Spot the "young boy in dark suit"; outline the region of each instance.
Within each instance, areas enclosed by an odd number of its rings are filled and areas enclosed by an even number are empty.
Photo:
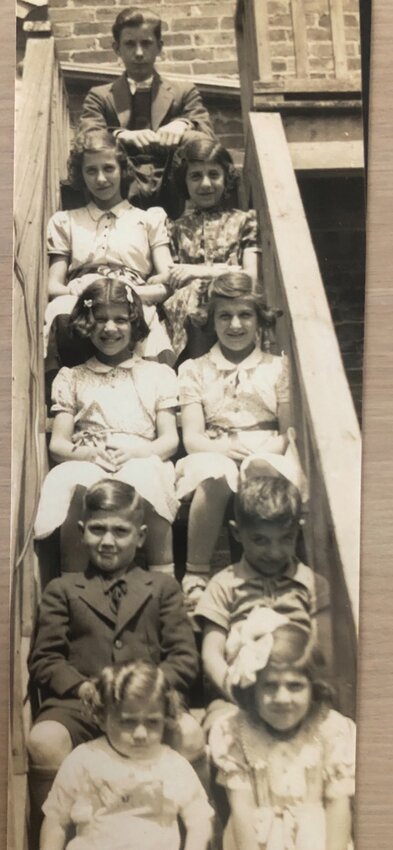
[[[84,101],[81,118],[80,129],[109,127],[119,139],[127,151],[132,175],[129,198],[135,205],[146,208],[155,204],[163,206],[169,214],[173,214],[173,195],[170,191],[170,176],[173,154],[178,145],[198,136],[215,137],[208,114],[195,87],[191,84],[162,77],[155,69],[155,61],[162,50],[161,20],[149,10],[127,8],[118,15],[113,26],[113,49],[124,64],[125,73],[112,83],[92,88]]]
[[[85,496],[85,512],[80,527],[89,555],[89,565],[85,573],[68,573],[51,581],[44,592],[41,604],[36,637],[29,659],[29,668],[32,684],[40,690],[42,703],[29,737],[28,748],[31,764],[29,771],[32,801],[36,808],[44,801],[58,767],[74,747],[99,735],[101,730],[83,715],[80,696],[90,686],[89,679],[99,674],[104,666],[144,659],[159,664],[171,686],[185,694],[198,672],[198,658],[191,626],[184,608],[180,587],[174,579],[159,572],[147,572],[134,564],[135,551],[144,543],[146,527],[143,523],[143,503],[132,486],[112,479],[105,479],[89,489]],[[181,716],[172,744],[192,762],[204,753],[204,736],[197,722],[185,711]]]

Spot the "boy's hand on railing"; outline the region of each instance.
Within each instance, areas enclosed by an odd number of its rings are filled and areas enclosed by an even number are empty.
[[[177,119],[159,128],[157,132],[157,135],[160,146],[165,147],[174,147],[179,145],[185,132],[189,125],[188,123],[180,119]]]
[[[116,133],[116,138],[126,146],[133,146],[139,150],[149,149],[152,144],[161,144],[157,133],[151,129],[135,130],[130,130],[124,129]]]

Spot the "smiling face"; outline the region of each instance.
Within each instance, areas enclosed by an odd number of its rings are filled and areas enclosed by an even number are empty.
[[[110,706],[104,722],[104,731],[111,745],[119,754],[128,758],[149,758],[155,754],[162,741],[165,721],[163,700],[151,698],[147,702],[145,698],[125,697],[121,704]]]
[[[235,538],[241,543],[246,560],[256,571],[265,576],[274,576],[282,573],[294,557],[298,530],[297,522],[282,524],[260,520],[249,524],[237,523],[232,521],[232,527]]]
[[[121,30],[119,42],[113,42],[113,48],[118,57],[122,60],[128,76],[138,82],[149,78],[153,73],[156,58],[160,55],[162,47],[162,42],[157,39],[152,25],[145,23],[139,26],[126,26]]]
[[[131,323],[128,309],[125,303],[111,303],[107,304],[97,304],[94,308],[94,324],[90,332],[90,340],[96,351],[98,358],[104,362],[111,364],[116,364],[129,357],[131,353]]]
[[[188,166],[185,180],[190,199],[198,208],[205,209],[216,206],[220,203],[225,189],[225,174],[222,166],[214,162],[202,162],[196,161],[190,163]]]
[[[305,718],[309,712],[312,700],[312,686],[310,680],[303,674],[291,668],[279,669],[272,667],[268,667],[258,673],[255,689],[255,706],[258,716],[267,724],[275,730],[281,732],[289,732],[297,727]]]
[[[121,183],[121,170],[114,151],[109,149],[96,152],[87,152],[83,153],[82,172],[83,179],[90,195],[96,204],[101,209],[109,209],[114,206],[122,200],[120,187]]]
[[[133,563],[136,551],[143,545],[146,534],[146,526],[136,523],[133,513],[128,508],[111,512],[103,510],[94,512],[83,522],[79,523],[85,545],[88,551],[90,560],[98,570],[108,575],[122,572]]]
[[[236,362],[240,361],[250,354],[256,344],[258,325],[258,318],[255,308],[247,299],[218,297],[215,304],[214,313],[214,326],[221,349],[225,357],[231,361]]]

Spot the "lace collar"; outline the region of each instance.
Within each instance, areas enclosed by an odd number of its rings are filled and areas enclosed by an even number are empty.
[[[118,368],[127,370],[131,370],[136,364],[142,361],[142,357],[134,353],[131,357],[118,364],[112,365],[103,363],[94,356],[86,361],[83,365],[95,373],[106,373]]]

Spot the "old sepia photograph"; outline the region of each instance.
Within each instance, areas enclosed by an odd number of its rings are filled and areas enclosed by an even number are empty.
[[[11,757],[9,769],[8,850],[356,850],[356,716],[360,549],[362,383],[365,314],[365,232],[370,8],[366,0],[141,0],[128,6],[108,0],[16,0],[16,24],[12,470],[11,539]]]

